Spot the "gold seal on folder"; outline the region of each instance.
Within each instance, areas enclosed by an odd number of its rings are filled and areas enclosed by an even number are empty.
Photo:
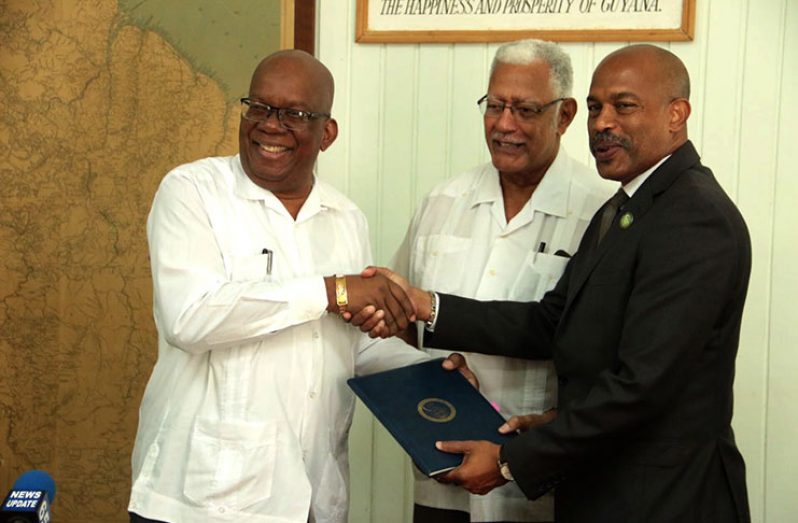
[[[456,416],[456,409],[452,403],[443,399],[437,398],[426,398],[418,403],[417,410],[420,415],[426,420],[438,423],[444,423],[453,420]]]

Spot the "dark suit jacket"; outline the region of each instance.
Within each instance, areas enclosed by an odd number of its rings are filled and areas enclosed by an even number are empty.
[[[532,499],[556,486],[556,518],[563,522],[714,522],[750,521],[743,458],[737,450],[731,428],[734,368],[742,314],[750,270],[750,241],[744,221],[709,169],[702,166],[693,145],[688,141],[660,166],[621,209],[605,239],[596,247],[597,213],[558,284],[538,302],[480,302],[442,294],[435,333],[427,334],[426,345],[451,349],[480,347],[483,353],[526,358],[554,358],[559,379],[559,414],[554,422],[524,434],[502,447],[502,454],[522,490]]]

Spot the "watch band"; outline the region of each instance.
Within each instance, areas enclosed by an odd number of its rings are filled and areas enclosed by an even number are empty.
[[[497,462],[500,472],[503,478],[508,481],[514,481],[514,478],[510,470],[508,463],[502,462],[500,458]]]
[[[348,304],[348,294],[347,290],[346,277],[342,275],[337,274],[335,277],[335,285],[336,303],[338,307],[338,313],[341,314],[346,311],[346,307]]]
[[[434,330],[437,313],[437,295],[432,291],[428,291],[431,302],[430,308],[430,312],[429,317],[425,323],[425,329],[431,332]]]

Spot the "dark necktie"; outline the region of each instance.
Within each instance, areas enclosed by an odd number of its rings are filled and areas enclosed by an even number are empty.
[[[600,243],[610,227],[619,209],[629,198],[621,188],[606,204],[602,212],[598,238],[598,245]]]

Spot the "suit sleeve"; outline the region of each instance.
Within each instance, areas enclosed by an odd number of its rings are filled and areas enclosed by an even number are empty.
[[[469,347],[480,347],[480,353],[528,359],[552,359],[552,342],[557,325],[564,306],[571,265],[570,261],[555,288],[544,295],[540,302],[482,301],[440,293],[440,304],[434,333],[425,332],[425,346],[455,350],[463,350]]]

